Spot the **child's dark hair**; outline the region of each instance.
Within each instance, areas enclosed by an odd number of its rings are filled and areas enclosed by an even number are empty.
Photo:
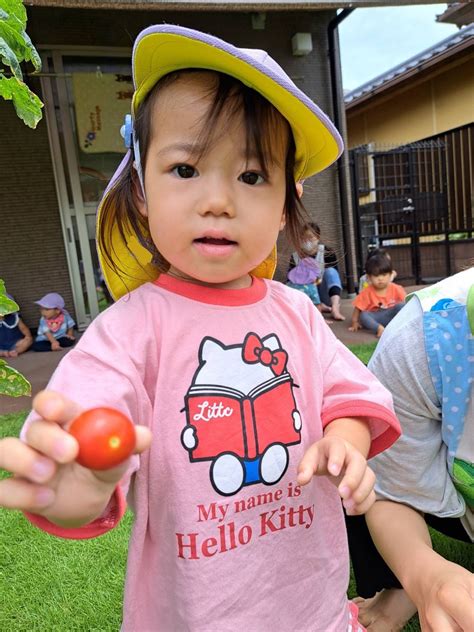
[[[365,267],[366,274],[370,276],[376,276],[382,274],[387,274],[392,273],[393,269],[391,260],[389,256],[384,252],[380,252],[378,253],[374,253],[369,256],[366,262]]]
[[[312,231],[318,239],[320,239],[321,233],[319,225],[316,222],[312,221],[306,224],[305,228]]]
[[[298,252],[309,216],[298,195],[294,178],[295,158],[295,143],[289,124],[273,105],[257,92],[228,75],[212,71],[187,69],[168,74],[157,83],[139,107],[135,119],[134,129],[139,143],[142,168],[144,173],[151,135],[153,106],[160,91],[186,73],[201,72],[211,72],[216,78],[216,84],[211,93],[213,99],[203,124],[201,134],[195,143],[202,148],[201,155],[205,154],[214,136],[216,124],[223,113],[233,117],[243,108],[246,131],[246,145],[247,157],[256,152],[262,171],[266,174],[272,158],[272,149],[275,143],[275,124],[288,130],[285,164],[286,185],[285,210],[287,236]],[[116,271],[120,271],[120,264],[110,251],[112,225],[116,223],[123,242],[127,243],[125,225],[129,227],[136,235],[142,245],[152,253],[154,263],[160,272],[166,272],[170,266],[157,250],[150,237],[147,220],[139,212],[136,200],[140,186],[136,172],[133,166],[133,156],[130,157],[126,166],[103,202],[101,213],[103,218],[98,235],[99,246],[108,264]]]

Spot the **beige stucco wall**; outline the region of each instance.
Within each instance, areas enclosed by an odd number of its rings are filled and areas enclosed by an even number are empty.
[[[474,52],[434,70],[420,79],[413,78],[405,85],[395,88],[373,98],[357,107],[347,110],[348,139],[350,148],[370,143],[393,146],[424,139],[467,124],[474,121]]]

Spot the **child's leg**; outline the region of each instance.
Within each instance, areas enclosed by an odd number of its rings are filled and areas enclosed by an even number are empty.
[[[15,347],[15,351],[17,355],[23,353],[29,349],[32,344],[32,338],[30,337],[24,337],[16,343]]]
[[[380,310],[380,314],[379,323],[383,325],[384,327],[388,325],[391,321],[405,305],[405,303],[398,303],[389,309]]]
[[[360,322],[363,328],[367,329],[373,333],[377,335],[381,335],[381,331],[383,331],[383,326],[380,321],[381,317],[380,314],[382,310],[375,311],[361,311],[360,316]]]
[[[34,341],[33,345],[32,346],[32,350],[38,352],[42,352],[51,351],[51,343],[47,340],[43,340],[45,341]]]
[[[71,347],[75,344],[76,341],[66,337],[66,336],[62,337],[57,339],[57,340],[62,348],[66,348]]]
[[[320,296],[322,303],[329,306],[333,317],[336,320],[346,320],[340,311],[340,298],[342,290],[342,283],[338,272],[336,268],[330,267],[324,270],[323,278],[321,283],[318,287]]]

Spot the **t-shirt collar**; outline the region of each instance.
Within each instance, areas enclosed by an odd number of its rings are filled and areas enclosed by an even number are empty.
[[[246,288],[236,289],[224,289],[204,286],[184,280],[173,277],[167,274],[162,274],[153,282],[159,287],[179,295],[204,303],[227,306],[240,306],[249,305],[257,302],[265,297],[267,289],[264,279],[251,276],[252,282],[250,286]]]

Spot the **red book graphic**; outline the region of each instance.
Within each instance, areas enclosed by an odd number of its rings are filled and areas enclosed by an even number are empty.
[[[264,452],[269,445],[276,443],[287,445],[300,443],[300,432],[296,430],[293,415],[296,411],[296,404],[293,396],[291,379],[288,373],[275,377],[251,391],[246,395],[229,387],[203,386],[191,386],[186,399],[187,423],[195,428],[197,443],[195,448],[189,452],[191,460],[210,460],[224,452],[231,452],[244,459],[253,459]]]
[[[301,443],[301,420],[293,394],[293,381],[287,369],[287,352],[283,350],[277,337],[272,334],[261,339],[255,333],[248,333],[242,344],[226,346],[213,338],[207,337],[202,341],[199,351],[200,363],[185,398],[186,424],[180,439],[188,452],[191,462],[211,461],[210,477],[213,487],[222,495],[234,495],[242,486],[260,482],[269,485],[275,484],[283,475],[288,467],[289,457],[287,446]]]

